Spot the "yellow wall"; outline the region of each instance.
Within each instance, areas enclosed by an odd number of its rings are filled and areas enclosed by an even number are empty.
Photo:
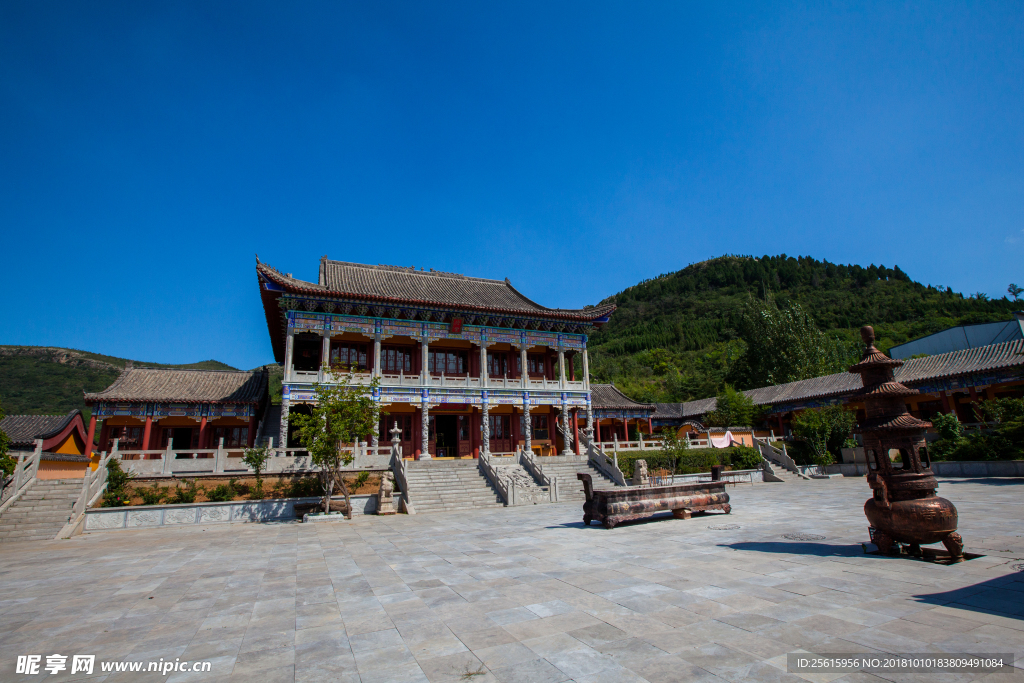
[[[73,431],[53,452],[63,454],[67,454],[80,455],[84,454],[84,445],[81,441],[76,432]]]
[[[37,474],[38,478],[43,480],[64,479],[83,478],[89,464],[84,462],[76,462],[54,461],[42,460],[39,465],[39,469]]]

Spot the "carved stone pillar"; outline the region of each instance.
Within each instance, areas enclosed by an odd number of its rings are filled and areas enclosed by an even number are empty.
[[[528,390],[529,386],[527,349],[525,345],[520,348],[520,359],[521,381],[521,385],[524,390]]]
[[[565,389],[566,379],[565,354],[564,349],[560,347],[558,350],[559,383],[559,389]]]
[[[563,442],[563,448],[562,455],[572,455],[571,446],[574,438],[570,433],[569,412],[565,394],[563,394],[561,407],[560,420],[562,424]],[[561,351],[560,353],[560,361],[561,359]]]
[[[490,455],[489,445],[490,433],[488,395],[485,390],[482,394],[482,435],[481,452]],[[486,349],[484,346],[484,353],[486,353]]]
[[[591,396],[588,392],[586,399],[587,403],[586,409],[587,415],[587,426],[586,428],[588,436],[592,441],[594,438],[594,417]],[[586,368],[586,359],[584,364]]]
[[[432,459],[429,449],[429,389],[424,389],[421,396],[421,451],[420,460]]]
[[[377,454],[376,450],[379,446],[379,432],[381,428],[380,425],[380,406],[379,397],[374,398],[377,408],[377,424],[375,425],[371,434],[371,445],[374,450],[374,456],[378,455]],[[386,421],[384,426],[386,429]]]
[[[293,360],[294,340],[294,328],[289,324],[287,328],[283,378],[286,383],[291,381]]]
[[[582,356],[583,358],[583,376],[584,388],[588,391],[590,390],[589,377],[590,376],[589,369],[589,364],[588,353],[586,348],[584,347]],[[588,414],[588,426],[590,418]],[[588,400],[589,403],[589,397]]]
[[[288,427],[290,407],[290,401],[288,397],[284,396],[282,401],[280,419],[279,445],[283,454],[288,445]]]
[[[530,410],[530,401],[528,392],[524,392],[523,405],[523,409],[524,413],[523,418],[524,422],[523,424],[525,443],[525,448],[529,454],[532,454],[532,428]]]

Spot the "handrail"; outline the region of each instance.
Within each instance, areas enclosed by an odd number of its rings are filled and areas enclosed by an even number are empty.
[[[499,476],[491,462],[491,457],[488,453],[481,452],[478,459],[478,467],[482,475],[490,481],[507,507],[515,504],[515,488],[514,483],[507,480],[506,478]]]
[[[87,509],[96,503],[106,490],[108,474],[107,464],[117,455],[117,440],[115,439],[114,448],[110,453],[102,452],[96,471],[87,469],[83,478],[83,485],[79,496],[72,508],[68,521],[56,535],[53,540],[65,539],[80,533]]]
[[[557,477],[550,477],[544,473],[542,468],[536,461],[531,451],[521,448],[518,453],[518,464],[524,468],[535,480],[542,487],[547,486],[549,491],[550,502],[558,502],[558,482]]]
[[[609,458],[605,452],[594,442],[587,439],[587,445],[588,463],[618,485],[623,486],[627,486],[626,478],[616,462]]]
[[[783,442],[781,450],[767,442],[754,437],[752,437],[755,446],[759,451],[764,459],[782,467],[802,478],[807,479],[808,477],[802,472],[793,459],[789,456]]]
[[[400,499],[400,504],[404,505],[406,513],[412,515],[415,511],[412,505],[409,491],[406,464],[401,453],[401,446],[393,442],[391,449],[391,456],[390,467],[399,486],[401,494]]]
[[[35,483],[42,453],[42,439],[35,439],[35,449],[26,461],[24,454],[19,455],[19,459],[12,476],[14,482],[6,488],[10,491],[0,507],[0,515],[9,508]]]

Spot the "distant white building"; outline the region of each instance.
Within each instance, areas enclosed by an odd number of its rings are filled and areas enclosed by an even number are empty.
[[[1024,338],[1024,312],[1016,311],[1014,320],[1004,322],[977,324],[953,327],[903,344],[891,347],[888,354],[895,359],[904,359],[923,354],[933,355],[976,348]]]

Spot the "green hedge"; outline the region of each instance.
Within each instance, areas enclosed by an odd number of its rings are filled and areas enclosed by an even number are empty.
[[[676,452],[656,451],[620,451],[618,457],[618,465],[628,479],[633,477],[634,461],[638,459],[646,460],[649,472],[657,469],[665,469],[674,474],[687,474],[707,472],[715,465],[723,465],[735,470],[760,468],[761,457],[756,449],[745,446],[735,446],[724,449],[709,448],[685,449]]]

